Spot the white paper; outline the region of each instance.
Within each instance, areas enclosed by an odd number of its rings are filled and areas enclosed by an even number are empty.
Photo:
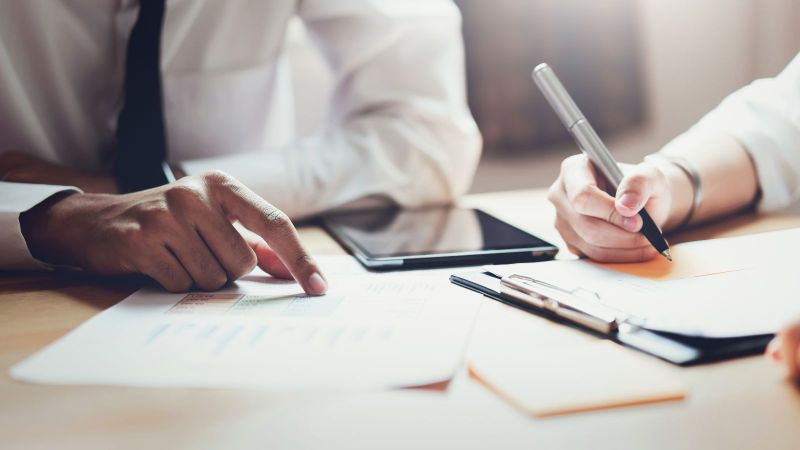
[[[323,267],[329,267],[330,293],[321,297],[306,296],[295,283],[277,280],[257,271],[241,280],[233,287],[213,293],[170,294],[154,288],[144,289],[86,322],[74,331],[11,369],[16,379],[45,383],[121,385],[167,387],[271,388],[282,389],[364,389],[421,385],[448,380],[461,365],[465,347],[479,301],[474,295],[449,283],[447,277],[423,273],[380,275],[370,274],[351,264],[349,256],[319,261]]]
[[[665,282],[651,301],[642,302],[634,308],[641,316],[649,318],[645,325],[650,329],[677,332],[688,335],[710,337],[733,337],[776,333],[788,322],[800,316],[800,294],[796,268],[790,267],[770,266],[710,276]]]
[[[800,247],[800,230],[795,229],[740,237],[696,242],[685,244],[712,252],[720,248],[738,248],[743,269],[734,271],[667,281],[655,281],[600,267],[587,261],[554,261],[543,263],[502,266],[495,268],[498,272],[523,274],[571,290],[583,290],[598,294],[598,302],[643,319],[647,328],[695,336],[723,338],[775,333],[788,321],[800,315],[800,283],[793,256]]]

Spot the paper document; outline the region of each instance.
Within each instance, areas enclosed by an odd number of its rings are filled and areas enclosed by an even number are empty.
[[[680,279],[717,274],[772,264],[781,259],[790,256],[786,251],[780,251],[788,246],[800,245],[800,233],[797,229],[744,236],[683,243],[671,247],[672,262],[660,256],[643,263],[627,264],[597,264],[601,267],[657,281]]]
[[[498,267],[497,272],[527,275],[563,288],[596,297],[599,302],[642,320],[646,328],[695,336],[722,338],[775,333],[789,320],[800,315],[796,264],[793,260],[796,249],[800,249],[800,229],[788,230],[740,237],[694,242],[675,246],[676,254],[675,264],[687,269],[676,269],[670,274],[657,274],[651,268],[661,265],[662,261],[623,265],[601,265],[586,261],[555,261],[531,264],[519,264]]]
[[[361,389],[423,385],[450,379],[460,365],[477,306],[477,299],[462,289],[450,285],[445,277],[424,274],[374,275],[348,266],[350,257],[340,257],[346,270],[328,272],[330,287],[328,295],[315,297],[305,295],[296,283],[273,279],[257,271],[228,288],[214,293],[171,294],[154,288],[143,289],[86,322],[74,331],[11,369],[16,379],[45,383],[188,387],[306,389]],[[322,266],[336,266],[335,262],[325,261]]]
[[[685,397],[687,388],[674,373],[677,369],[607,341],[599,341],[575,347],[538,348],[534,345],[529,352],[517,353],[511,358],[508,354],[484,352],[472,357],[469,364],[470,374],[495,393],[529,415],[542,417],[681,399]]]

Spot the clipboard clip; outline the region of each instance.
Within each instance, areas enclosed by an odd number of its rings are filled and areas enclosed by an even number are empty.
[[[550,283],[527,276],[516,274],[501,276],[501,284],[500,293],[540,309],[549,311],[566,320],[577,323],[599,332],[606,334],[617,332],[621,330],[628,331],[631,327],[640,328],[643,321],[603,303],[599,294],[582,288],[572,290],[561,288]]]

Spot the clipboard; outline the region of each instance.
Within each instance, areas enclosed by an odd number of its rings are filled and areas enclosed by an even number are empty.
[[[538,316],[554,321],[643,352],[680,366],[688,366],[762,353],[773,336],[772,334],[720,338],[698,337],[647,329],[643,320],[603,304],[593,297],[591,292],[568,291],[542,281],[523,275],[505,275],[493,272],[489,267],[483,270],[450,275],[450,281],[454,284]]]

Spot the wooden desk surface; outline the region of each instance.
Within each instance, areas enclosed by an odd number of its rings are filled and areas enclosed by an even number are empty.
[[[410,448],[656,448],[772,448],[800,448],[800,393],[784,381],[782,370],[759,356],[686,369],[663,364],[688,383],[691,391],[686,401],[537,420],[525,417],[503,403],[462,372],[442,391],[404,390],[370,393],[301,393],[222,390],[44,386],[16,382],[9,377],[8,368],[131,293],[137,286],[112,284],[100,279],[49,274],[2,274],[0,282],[0,448],[51,449],[78,448]],[[462,204],[481,208],[553,242],[562,243],[552,226],[553,211],[544,199],[543,190],[474,195],[464,199]],[[591,339],[585,335],[485,299],[476,325],[500,335],[508,321],[523,321],[542,336],[543,345],[559,345],[560,339]],[[800,216],[779,215],[763,217],[741,216],[675,237],[684,240],[726,236],[800,226]],[[301,229],[304,240],[315,254],[337,254],[343,251],[318,228]],[[475,336],[470,346],[482,345]]]

